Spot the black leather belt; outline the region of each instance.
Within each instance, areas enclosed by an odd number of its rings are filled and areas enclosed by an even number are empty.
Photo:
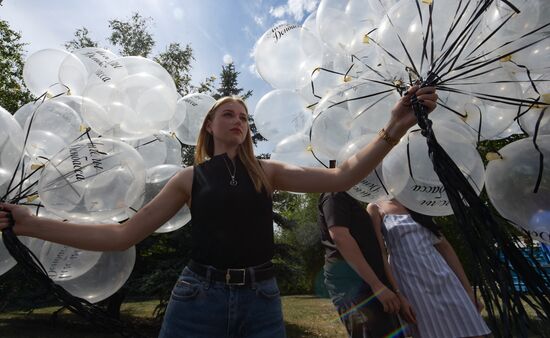
[[[216,269],[210,266],[204,265],[191,260],[187,266],[191,271],[204,278],[209,278],[214,281],[222,282],[228,285],[251,285],[253,281],[257,282],[269,279],[274,277],[273,263],[269,262],[254,267],[242,268]],[[210,276],[208,276],[208,272],[210,272]]]

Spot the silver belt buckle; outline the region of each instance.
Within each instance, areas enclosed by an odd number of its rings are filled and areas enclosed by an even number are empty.
[[[226,274],[225,278],[226,280],[226,285],[233,285],[240,286],[245,285],[246,269],[232,269],[230,268],[226,270]],[[240,282],[231,282],[231,272],[241,272],[242,274],[242,281]]]

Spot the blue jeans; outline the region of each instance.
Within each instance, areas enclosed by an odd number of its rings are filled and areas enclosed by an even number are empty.
[[[277,338],[286,336],[282,313],[280,294],[275,278],[253,283],[249,286],[229,286],[222,282],[212,281],[196,274],[186,266],[173,289],[159,337],[164,338],[184,337],[189,338],[201,337],[208,338],[224,337],[229,338],[245,337],[264,338]]]

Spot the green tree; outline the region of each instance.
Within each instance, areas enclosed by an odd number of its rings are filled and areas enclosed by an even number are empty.
[[[119,52],[122,56],[139,56],[148,57],[152,51],[155,44],[152,34],[149,31],[149,25],[152,23],[153,19],[149,17],[144,18],[136,11],[128,21],[123,21],[115,19],[109,21],[109,27],[112,31],[110,36],[108,37],[108,41],[113,45],[121,48]]]
[[[252,95],[253,91],[251,90],[246,91],[244,94],[240,94],[245,90],[238,87],[238,75],[241,73],[236,70],[233,62],[222,66],[222,70],[220,76],[220,87],[216,90],[218,91],[212,95],[216,99],[226,96],[240,96],[244,100],[248,99]]]
[[[98,42],[93,40],[88,36],[89,32],[85,26],[81,28],[76,30],[74,34],[74,38],[71,40],[66,42],[64,45],[67,50],[72,51],[83,48],[88,47],[98,47]]]
[[[274,258],[274,263],[277,270],[278,282],[284,294],[315,293],[319,295],[325,295],[322,279],[322,274],[324,262],[324,251],[320,243],[320,233],[317,223],[317,205],[319,194],[310,193],[300,195],[284,192],[278,192],[273,197],[273,204],[277,216],[287,220],[287,224],[278,223],[280,228],[276,232],[276,254]]]
[[[0,20],[0,105],[13,114],[20,107],[32,99],[32,95],[25,86],[23,82],[24,48],[26,44],[21,41],[21,34],[12,30],[7,21]]]
[[[178,93],[183,96],[187,95],[191,89],[191,77],[190,73],[191,67],[191,63],[194,59],[193,55],[193,51],[189,44],[183,48],[179,43],[171,43],[164,52],[160,53],[155,59],[155,61],[165,68],[172,77],[175,83]]]
[[[220,74],[220,86],[212,96],[216,99],[227,96],[240,96],[244,101],[253,95],[253,91],[251,90],[244,91],[244,88],[239,88],[238,81],[238,75],[241,73],[236,70],[233,62],[222,66],[222,70]],[[255,145],[259,142],[267,140],[257,131],[253,118],[249,114],[249,123],[252,134],[252,140]],[[269,158],[269,154],[262,154],[260,158]]]

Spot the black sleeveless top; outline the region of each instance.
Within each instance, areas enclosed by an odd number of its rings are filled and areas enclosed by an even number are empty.
[[[256,266],[272,259],[274,250],[272,199],[264,192],[258,193],[242,162],[236,157],[235,162],[236,170],[227,154],[222,154],[194,167],[191,207],[192,222],[192,243],[191,258],[200,263],[213,266],[220,269]],[[235,187],[229,184],[231,177],[226,163],[232,171],[235,170],[235,178],[238,183]]]

